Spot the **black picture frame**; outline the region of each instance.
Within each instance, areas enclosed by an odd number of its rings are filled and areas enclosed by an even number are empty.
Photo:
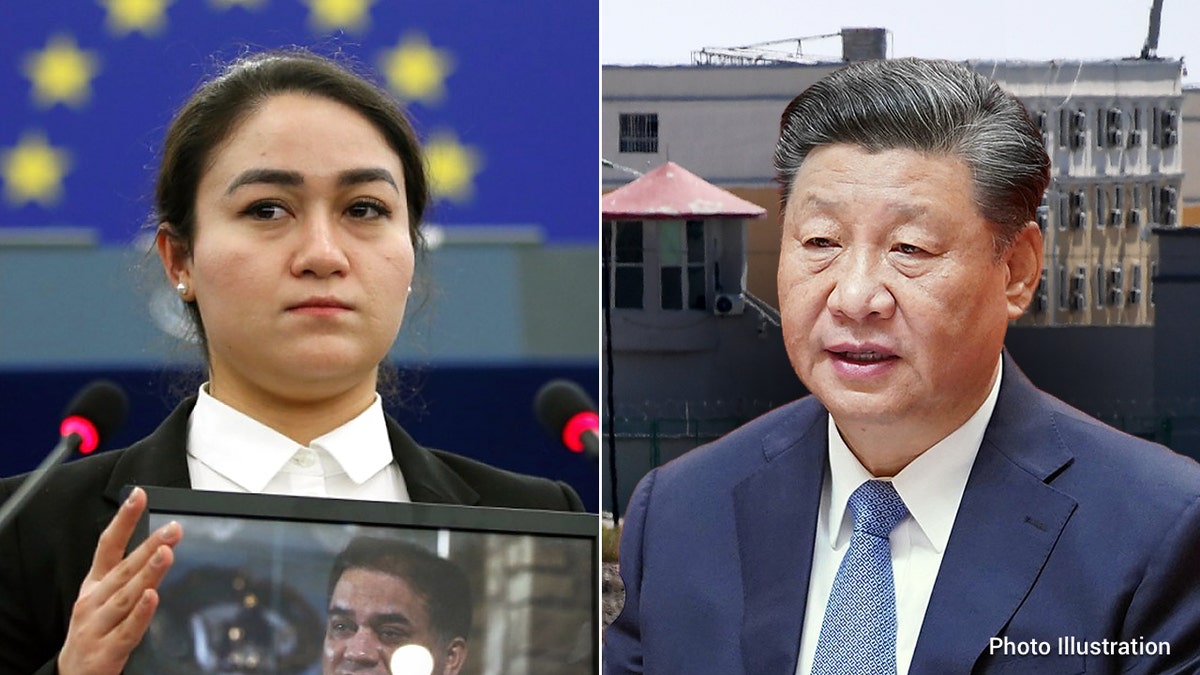
[[[150,628],[124,671],[129,675],[199,675],[203,673],[271,673],[277,675],[310,675],[322,672],[323,660],[335,661],[345,655],[326,637],[328,600],[335,589],[329,578],[336,557],[354,540],[357,546],[413,546],[454,564],[471,589],[470,627],[461,675],[527,675],[599,673],[599,528],[596,514],[228,493],[147,486],[148,507],[130,544],[131,549],[171,519],[181,522],[185,534],[175,550],[175,562],[159,588],[160,605]]]

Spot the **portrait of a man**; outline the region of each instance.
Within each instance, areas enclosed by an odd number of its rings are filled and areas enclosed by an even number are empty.
[[[415,644],[424,647],[433,656],[433,675],[457,675],[466,662],[472,617],[472,595],[467,577],[456,564],[412,543],[392,539],[361,537],[352,540],[336,558],[330,574],[328,612],[322,657],[322,672],[326,675],[344,675],[348,673],[370,673],[389,674],[392,655],[401,646]]]

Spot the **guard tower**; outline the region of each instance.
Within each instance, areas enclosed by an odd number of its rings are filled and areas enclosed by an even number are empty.
[[[726,432],[768,410],[804,393],[789,364],[779,329],[779,313],[746,291],[747,228],[767,210],[713,185],[670,161],[603,197],[603,293],[606,328],[604,342],[607,381],[614,403],[605,423],[611,424],[615,442],[604,450],[617,452],[618,484],[622,504],[644,472]]]

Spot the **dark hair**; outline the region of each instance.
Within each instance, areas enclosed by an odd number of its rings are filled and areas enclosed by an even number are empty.
[[[961,157],[972,173],[975,203],[981,215],[999,228],[995,235],[997,253],[1007,249],[1023,226],[1036,219],[1036,211],[1050,180],[1050,162],[1040,134],[1022,103],[992,80],[957,62],[909,58],[858,62],[833,73],[809,87],[789,104],[782,116],[780,134],[775,153],[775,166],[782,204],[785,208],[798,170],[809,153],[817,147],[841,143],[856,145],[870,152],[899,148]]]
[[[190,255],[195,237],[196,194],[202,175],[212,163],[212,152],[235,131],[239,124],[271,97],[286,93],[300,93],[325,98],[345,105],[362,115],[377,129],[400,158],[403,169],[410,233],[415,249],[421,246],[420,222],[430,199],[422,151],[412,125],[396,101],[382,88],[337,61],[300,49],[256,53],[227,65],[219,75],[201,84],[171,121],[163,146],[162,159],[156,179],[153,225],[163,224],[172,242]],[[207,342],[199,309],[194,301],[184,304],[207,356]]]
[[[428,550],[407,541],[364,536],[353,539],[334,560],[329,579],[326,597],[331,597],[344,572],[350,569],[365,569],[390,575],[405,580],[425,602],[432,629],[442,643],[446,644],[455,637],[467,638],[471,629],[473,608],[470,584],[464,572],[457,564],[439,557]]]

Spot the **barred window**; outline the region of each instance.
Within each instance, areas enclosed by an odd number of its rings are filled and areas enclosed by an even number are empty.
[[[619,118],[619,151],[625,153],[658,153],[658,113],[620,113]]]
[[[643,238],[643,221],[605,221],[603,231],[603,279],[602,288],[605,305],[614,308],[642,309],[643,305],[644,283]]]
[[[703,220],[690,220],[685,223],[681,221],[662,221],[658,222],[659,232],[660,279],[660,305],[662,309],[690,309],[707,310],[707,301],[705,292],[706,280],[706,258]]]

